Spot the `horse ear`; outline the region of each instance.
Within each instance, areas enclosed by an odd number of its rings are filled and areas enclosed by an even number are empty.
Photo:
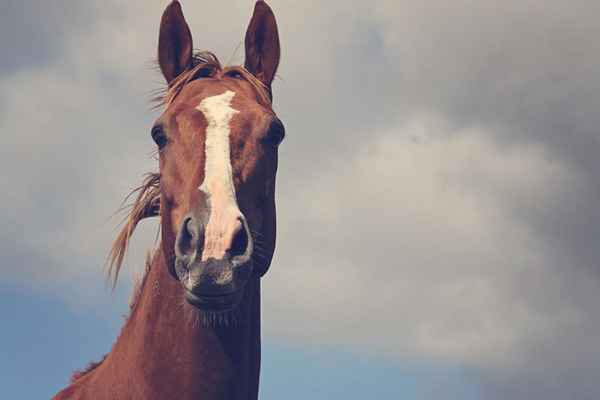
[[[185,20],[180,4],[177,0],[173,0],[167,7],[164,12],[161,19],[158,49],[158,59],[161,71],[167,82],[170,83],[183,72],[192,66],[193,48],[191,32]]]
[[[272,81],[278,68],[280,57],[280,47],[278,31],[275,17],[270,7],[264,1],[260,0],[256,2],[253,15],[247,30],[245,41],[245,68],[253,74],[268,87],[270,91]]]

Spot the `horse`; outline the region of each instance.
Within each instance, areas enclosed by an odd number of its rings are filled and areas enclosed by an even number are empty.
[[[160,242],[147,264],[145,276],[137,289],[128,318],[111,350],[102,361],[74,374],[69,386],[57,394],[53,399],[141,399],[146,400],[163,399],[258,399],[261,349],[260,328],[260,280],[269,269],[275,248],[276,227],[275,184],[278,161],[278,147],[285,135],[284,126],[272,108],[272,83],[279,65],[280,48],[277,24],[271,8],[262,0],[257,1],[245,36],[245,61],[243,66],[222,66],[214,53],[194,51],[191,33],[179,2],[172,0],[161,17],[158,45],[158,64],[167,85],[159,97],[162,112],[150,132],[158,150],[159,172],[151,174],[131,193],[136,195],[126,223],[111,248],[109,275],[116,282],[129,241],[139,221],[153,217],[160,219]]]

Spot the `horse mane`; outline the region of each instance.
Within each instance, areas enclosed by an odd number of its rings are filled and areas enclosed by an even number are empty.
[[[78,370],[74,371],[71,377],[70,382],[72,384],[76,382],[79,379],[91,372],[95,369],[101,365],[108,355],[109,354],[105,354],[100,361],[93,361],[88,364],[85,368]]]
[[[129,302],[129,313],[123,316],[127,320],[133,312],[138,305],[141,297],[141,294],[147,281],[148,276],[154,259],[156,255],[156,252],[149,251],[146,256],[146,262],[145,269],[142,274],[139,275],[134,278],[134,287]],[[70,383],[73,384],[78,380],[96,369],[105,361],[108,356],[108,352],[98,361],[89,362],[85,368],[76,370],[71,375]],[[139,188],[133,190],[130,196],[137,190],[142,190]]]
[[[119,211],[128,210],[126,217],[123,220],[124,224],[113,243],[108,255],[108,277],[112,282],[113,287],[115,286],[128,248],[130,239],[134,232],[139,222],[144,219],[160,215],[160,174],[156,173],[148,173],[145,176],[141,185],[133,189],[125,198],[122,206]],[[126,203],[135,196],[135,200],[130,204]]]

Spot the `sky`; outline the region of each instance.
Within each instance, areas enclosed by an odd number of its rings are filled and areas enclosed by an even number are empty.
[[[286,126],[287,137],[280,150],[277,195],[279,241],[272,267],[263,280],[263,360],[261,399],[401,398],[408,399],[600,399],[600,320],[598,296],[600,292],[600,188],[597,172],[600,168],[600,41],[600,3],[594,1],[516,0],[499,1],[375,0],[368,2],[270,0],[279,25],[283,59],[274,86],[275,109]],[[0,8],[0,129],[4,140],[0,150],[0,252],[0,310],[5,317],[0,327],[0,384],[9,398],[48,398],[66,384],[71,373],[108,352],[121,327],[133,281],[142,271],[146,252],[153,247],[156,221],[143,222],[128,256],[124,276],[113,294],[106,286],[104,262],[119,219],[111,216],[126,193],[140,182],[142,175],[157,168],[149,132],[158,112],[151,109],[150,94],[163,83],[154,66],[159,22],[166,0],[91,0],[86,2],[5,0]],[[213,2],[181,0],[198,49],[213,50],[224,63],[243,64],[241,45],[254,1]]]

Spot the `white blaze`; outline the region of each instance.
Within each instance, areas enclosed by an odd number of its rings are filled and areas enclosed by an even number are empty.
[[[231,107],[231,102],[236,93],[228,90],[223,94],[206,98],[195,108],[203,113],[208,123],[206,130],[205,149],[205,169],[204,180],[198,190],[205,193],[210,202],[210,217],[206,228],[204,248],[202,259],[215,258],[222,258],[230,246],[233,236],[240,226],[239,218],[241,214],[237,205],[230,155],[230,123],[233,117],[239,112]]]

